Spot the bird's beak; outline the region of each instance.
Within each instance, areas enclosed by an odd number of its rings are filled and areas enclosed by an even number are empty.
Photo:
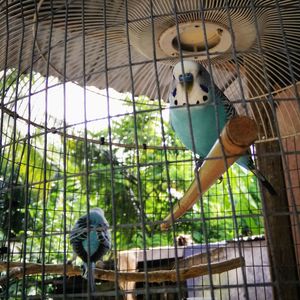
[[[179,76],[179,81],[180,83],[184,83],[189,84],[193,82],[193,74],[189,73],[185,73],[180,75]]]

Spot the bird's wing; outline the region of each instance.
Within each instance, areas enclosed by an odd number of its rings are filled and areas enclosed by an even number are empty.
[[[225,95],[219,88],[215,86],[215,91],[217,98],[219,98],[224,106],[227,118],[227,121],[233,117],[237,115],[237,112],[235,108],[228,98]]]
[[[98,239],[100,243],[103,247],[105,251],[105,254],[109,249],[110,251],[111,245],[111,236],[108,228],[108,224],[104,222],[102,222],[98,228],[96,230],[98,238]]]
[[[75,241],[82,241],[86,239],[87,239],[87,216],[83,216],[79,218],[74,227],[70,233],[70,240],[71,244]]]
[[[74,241],[70,244],[72,244],[73,250],[84,262],[87,262],[88,260],[87,252],[85,250],[83,246],[83,244],[81,240],[72,240]]]

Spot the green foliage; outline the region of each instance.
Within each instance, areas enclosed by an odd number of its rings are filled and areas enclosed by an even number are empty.
[[[28,205],[27,226],[29,232],[42,231],[43,225],[49,233],[63,231],[62,219],[63,211],[68,212],[65,217],[66,227],[70,228],[78,216],[86,210],[88,201],[91,207],[100,206],[104,208],[110,223],[115,225],[116,235],[116,244],[119,249],[126,249],[132,247],[144,247],[143,240],[148,242],[146,246],[168,245],[172,240],[172,234],[159,232],[158,226],[150,225],[163,219],[170,212],[170,200],[175,203],[188,187],[193,178],[193,165],[190,151],[166,150],[156,147],[161,145],[183,147],[176,138],[173,131],[166,122],[161,123],[160,103],[141,98],[135,103],[137,115],[128,114],[113,121],[111,138],[113,143],[133,145],[133,147],[114,147],[111,154],[107,146],[103,146],[98,143],[89,143],[85,144],[83,140],[67,139],[64,149],[62,137],[48,146],[46,159],[41,151],[44,141],[42,135],[31,141],[31,146],[18,144],[14,151],[10,151],[6,163],[3,156],[1,167],[2,176],[12,172],[11,158],[14,152],[14,176],[18,173],[18,179],[3,181],[0,196],[0,207],[2,211],[1,228],[3,232],[7,231],[7,221],[9,202],[17,223],[11,223],[11,230],[16,234],[21,231],[25,215],[24,211],[26,198]],[[176,232],[188,232],[192,234],[196,242],[204,242],[204,231],[206,230],[210,241],[234,238],[236,234],[233,219],[233,203],[240,232],[245,227],[250,227],[253,234],[262,233],[262,224],[260,216],[260,201],[255,178],[238,167],[231,167],[229,180],[225,175],[223,182],[212,187],[202,200],[205,213],[201,214],[200,200],[185,217],[186,222],[180,222],[176,228]],[[99,141],[102,137],[109,141],[108,131],[104,130],[98,133],[90,133],[94,141]],[[51,237],[46,244],[46,248],[55,242],[62,243],[62,238]],[[144,145],[144,149],[136,148],[135,144]],[[170,183],[172,198],[167,192]],[[65,153],[65,166],[64,168],[62,154]],[[233,201],[230,200],[229,182]],[[204,227],[202,221],[204,217],[206,221]],[[27,180],[28,190],[25,194]],[[42,215],[45,208],[47,213]],[[43,219],[47,220],[45,225]]]
[[[246,228],[250,228],[252,234],[263,234],[263,227],[260,198],[256,178],[238,166],[232,166],[229,171],[229,179],[225,174],[222,184],[215,184],[194,207],[191,211],[182,218],[186,222],[179,222],[176,226],[176,232],[191,233],[195,242],[201,243],[205,241],[205,230],[207,234],[207,240],[213,242],[236,237],[236,232],[244,234]],[[140,169],[141,195],[146,217],[154,222],[162,220],[169,212],[170,206],[167,179],[169,175],[172,192],[172,202],[177,203],[176,194],[182,194],[186,191],[194,177],[193,170],[192,157],[190,151],[167,150],[165,154],[164,150],[139,150],[138,154],[136,150],[119,149],[125,159],[125,165],[135,165],[139,156]],[[137,113],[135,117],[131,115],[126,116],[113,123],[113,140],[119,143],[134,144],[137,139],[138,144],[159,145],[163,144],[159,103],[154,101],[150,103],[147,99],[139,98],[136,104]],[[146,233],[147,239],[152,246],[167,245],[172,243],[172,236],[167,233],[163,233],[156,228],[152,228],[152,234]],[[165,142],[167,146],[183,146],[174,134],[168,123],[162,122],[165,135]],[[205,213],[201,214],[201,200],[203,205]],[[237,230],[233,218],[237,220]],[[164,162],[166,154],[168,163]],[[205,224],[201,221],[205,218]],[[230,192],[233,200],[231,201]]]
[[[44,149],[45,137],[36,130],[29,145],[25,142],[3,148],[0,167],[0,229],[4,238],[9,230],[23,246],[23,251],[13,255],[14,260],[25,259],[29,261],[62,262],[65,258],[63,249],[66,244],[68,258],[71,251],[67,235],[63,233],[70,230],[78,217],[86,212],[88,202],[90,207],[98,206],[103,208],[113,229],[113,243],[116,250],[126,249],[173,245],[173,232],[160,232],[159,223],[170,211],[170,205],[175,203],[188,188],[194,177],[193,159],[189,150],[177,150],[173,147],[183,147],[166,121],[162,122],[161,113],[166,114],[157,101],[140,98],[135,103],[136,114],[128,114],[112,120],[110,137],[107,129],[97,132],[88,132],[88,137],[97,142],[86,142],[82,139],[64,138],[57,134],[52,140],[48,137],[46,153]],[[229,177],[225,176],[222,182],[213,186],[175,226],[175,234],[190,233],[196,243],[212,242],[236,238],[235,217],[239,234],[263,234],[260,198],[255,177],[235,165],[229,170]],[[132,147],[112,146],[112,153],[108,146],[99,142],[103,136],[106,142],[111,139],[114,144],[132,145]],[[8,226],[8,208],[11,207],[11,217],[14,221]],[[23,225],[25,218],[27,222],[27,231]],[[128,108],[132,108],[132,103],[128,100]],[[163,144],[172,148],[164,149]],[[79,137],[80,132],[73,133]],[[204,208],[203,214],[200,207]]]

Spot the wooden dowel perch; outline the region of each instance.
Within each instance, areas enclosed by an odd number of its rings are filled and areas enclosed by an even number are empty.
[[[219,262],[211,263],[211,270],[212,274],[217,274],[244,266],[245,262],[243,257],[242,257],[232,259]],[[191,267],[179,269],[179,280],[182,281],[188,279],[209,274],[208,264],[199,264]],[[176,269],[171,270],[155,271],[147,272],[148,282],[158,282],[171,281],[176,282],[178,279]],[[118,277],[119,281],[144,282],[145,280],[145,272],[118,272]],[[115,271],[111,270],[95,269],[95,278],[110,281],[115,281]],[[11,262],[10,264],[11,270],[9,274],[10,278],[20,279],[23,275],[23,264]],[[47,264],[44,266],[46,275],[53,274],[64,274],[64,264],[59,264],[51,265]],[[27,263],[25,271],[25,275],[38,275],[42,273],[42,265],[35,263]],[[66,276],[74,276],[82,274],[82,269],[77,266],[67,265],[66,272]],[[0,262],[0,271],[5,271],[7,267],[7,262]],[[0,285],[6,282],[6,276],[3,276],[0,280]]]
[[[166,217],[161,225],[161,229],[165,230],[169,228],[172,222],[172,213],[174,220],[180,217],[193,206],[199,197],[205,193],[222,175],[240,156],[244,154],[251,144],[257,139],[258,133],[256,123],[251,119],[245,116],[237,116],[228,121],[221,133],[220,137],[216,142],[198,172],[199,173],[200,189],[196,177],[185,194],[174,207],[173,212]],[[225,156],[226,157],[227,165],[225,163],[222,148],[222,144]]]

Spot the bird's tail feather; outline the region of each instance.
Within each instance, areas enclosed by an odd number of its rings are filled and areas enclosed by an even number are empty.
[[[83,277],[88,280],[89,284],[89,288],[91,293],[95,292],[95,263],[93,262],[90,263],[90,268],[88,268],[88,264],[86,263],[84,263],[84,272]]]
[[[254,168],[252,169],[251,170],[255,176],[259,179],[261,183],[268,191],[271,195],[277,195],[277,194],[274,188],[271,184],[266,178],[258,169]]]

